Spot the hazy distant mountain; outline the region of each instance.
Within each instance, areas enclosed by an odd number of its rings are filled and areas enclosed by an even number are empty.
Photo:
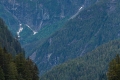
[[[117,0],[109,0],[103,1],[105,0],[99,0],[99,1],[90,7],[81,11],[77,16],[69,21],[58,31],[51,36],[41,45],[42,44],[38,42],[36,48],[34,49],[32,57],[37,64],[38,64],[40,69],[41,69],[41,72],[48,69],[48,70],[52,67],[59,64],[64,62],[70,59],[77,58],[75,57],[83,56],[85,53],[90,51],[94,49],[98,46],[111,40],[117,39],[120,38],[120,23],[119,25],[120,19],[120,12],[119,7],[120,9],[119,1]]]
[[[46,26],[44,25],[49,25],[54,23],[65,18],[68,18],[76,13],[79,9],[79,8],[83,6],[86,7],[95,2],[97,0],[73,0],[75,1],[71,0],[26,0],[22,1],[18,0],[1,0],[0,2],[1,4],[7,12],[11,13],[14,18],[20,23],[18,24],[22,24],[24,25],[26,24],[30,26],[33,30],[38,31],[42,28],[40,27]]]
[[[47,38],[56,31],[59,30],[66,21],[71,18],[74,18],[81,10],[86,8],[92,4],[96,2],[96,0],[73,0],[75,1],[69,0],[34,0],[26,0],[22,1],[18,0],[1,0],[0,3],[0,9],[1,13],[0,15],[6,22],[10,30],[14,35],[19,37],[20,41],[26,50],[27,53],[28,51],[29,50],[25,48],[29,48],[32,49],[29,47],[39,41],[40,42],[45,38]],[[29,44],[32,43],[34,43],[33,44]],[[31,51],[30,52],[31,54]]]

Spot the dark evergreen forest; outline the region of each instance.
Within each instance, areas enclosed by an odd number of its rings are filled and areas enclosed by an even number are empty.
[[[17,39],[18,38],[14,38],[7,28],[7,27],[2,19],[0,19],[0,80],[39,80],[39,75],[38,77],[39,71],[36,65],[33,61],[28,58],[26,60],[25,56],[25,53],[23,49],[21,48],[20,44]]]

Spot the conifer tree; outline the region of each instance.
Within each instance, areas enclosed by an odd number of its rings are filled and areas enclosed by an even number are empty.
[[[21,53],[22,54],[18,54],[15,58],[15,60],[14,60],[17,68],[18,74],[21,75],[22,79],[24,75],[25,77],[24,73],[25,69],[25,58],[23,54]]]
[[[39,80],[39,75],[38,77],[39,71],[36,64],[34,65],[33,76],[33,80]]]
[[[12,62],[9,64],[8,73],[8,79],[6,80],[17,80],[18,78],[18,74],[16,66],[14,62]]]
[[[29,59],[25,59],[24,54],[20,53],[22,54],[15,55],[17,56],[13,59],[12,55],[7,52],[5,48],[4,49],[0,48],[0,80],[39,80],[38,74],[38,70],[36,65],[32,62],[33,61]]]
[[[3,71],[0,65],[0,80],[5,80]]]
[[[32,80],[32,76],[33,78],[32,73],[33,75],[32,70],[33,70],[32,65],[27,59],[25,64],[24,71],[24,77],[23,75],[24,79],[28,80]]]
[[[110,62],[108,71],[107,76],[108,76],[108,80],[120,80],[120,56],[118,54],[115,59],[114,59]]]

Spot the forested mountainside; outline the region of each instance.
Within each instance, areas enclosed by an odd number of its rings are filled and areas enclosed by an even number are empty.
[[[75,58],[79,56],[83,56],[85,53],[94,49],[100,45],[107,42],[111,40],[118,39],[120,38],[120,16],[120,12],[119,8],[120,8],[119,0],[99,0],[97,3],[88,8],[81,11],[78,16],[77,16],[66,23],[62,29],[61,29],[51,36],[41,45],[38,44],[35,49],[33,53],[32,57],[34,60],[38,65],[41,72],[43,72],[50,69],[52,67],[59,64],[71,59]]]
[[[25,59],[24,55],[22,54],[20,54],[16,55],[13,59],[12,55],[7,52],[6,52],[5,48],[4,50],[0,48],[0,80],[39,80],[39,75],[38,77],[39,71],[36,65],[29,59]]]
[[[7,28],[7,27],[3,20],[0,18],[0,45],[2,48],[6,48],[6,49],[10,54],[11,52],[13,56],[14,56],[19,53],[24,53],[24,50],[22,49],[20,44],[17,39],[15,39]]]
[[[114,40],[116,41],[111,41],[107,43],[100,46],[94,50],[88,53],[83,57],[81,57],[71,60],[68,61],[55,67],[51,70],[41,77],[41,80],[107,80],[108,66],[110,61],[118,54],[120,54],[120,40]],[[111,70],[116,70],[113,74],[118,75],[120,74],[115,73],[120,70],[117,70],[119,68],[120,68],[120,67],[113,68],[112,66],[114,66],[114,67],[116,66],[111,64]],[[109,77],[109,80],[111,80],[114,78],[110,79]],[[109,76],[113,76],[113,77],[115,76],[111,75]],[[115,80],[117,80],[116,78]],[[117,60],[118,62],[118,59]],[[113,61],[112,62],[113,64]]]
[[[0,17],[0,80],[39,80],[39,71],[36,65],[29,58],[27,59],[25,58],[25,54],[23,49],[21,48],[20,43],[16,40],[18,39],[15,39],[7,28],[7,27],[3,20]]]

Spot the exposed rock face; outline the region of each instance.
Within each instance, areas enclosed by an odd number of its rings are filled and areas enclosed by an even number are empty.
[[[44,0],[28,0],[30,1],[26,0],[22,1],[16,0],[2,0],[0,1],[1,3],[7,11],[9,11],[18,22],[23,24],[27,24],[31,26],[34,30],[40,30],[44,25],[48,25],[53,23],[64,18],[72,16],[76,11],[77,13],[77,11],[82,4],[84,4],[84,0],[74,0],[76,1],[68,0],[64,0],[66,1],[60,0],[54,0],[50,1]]]

